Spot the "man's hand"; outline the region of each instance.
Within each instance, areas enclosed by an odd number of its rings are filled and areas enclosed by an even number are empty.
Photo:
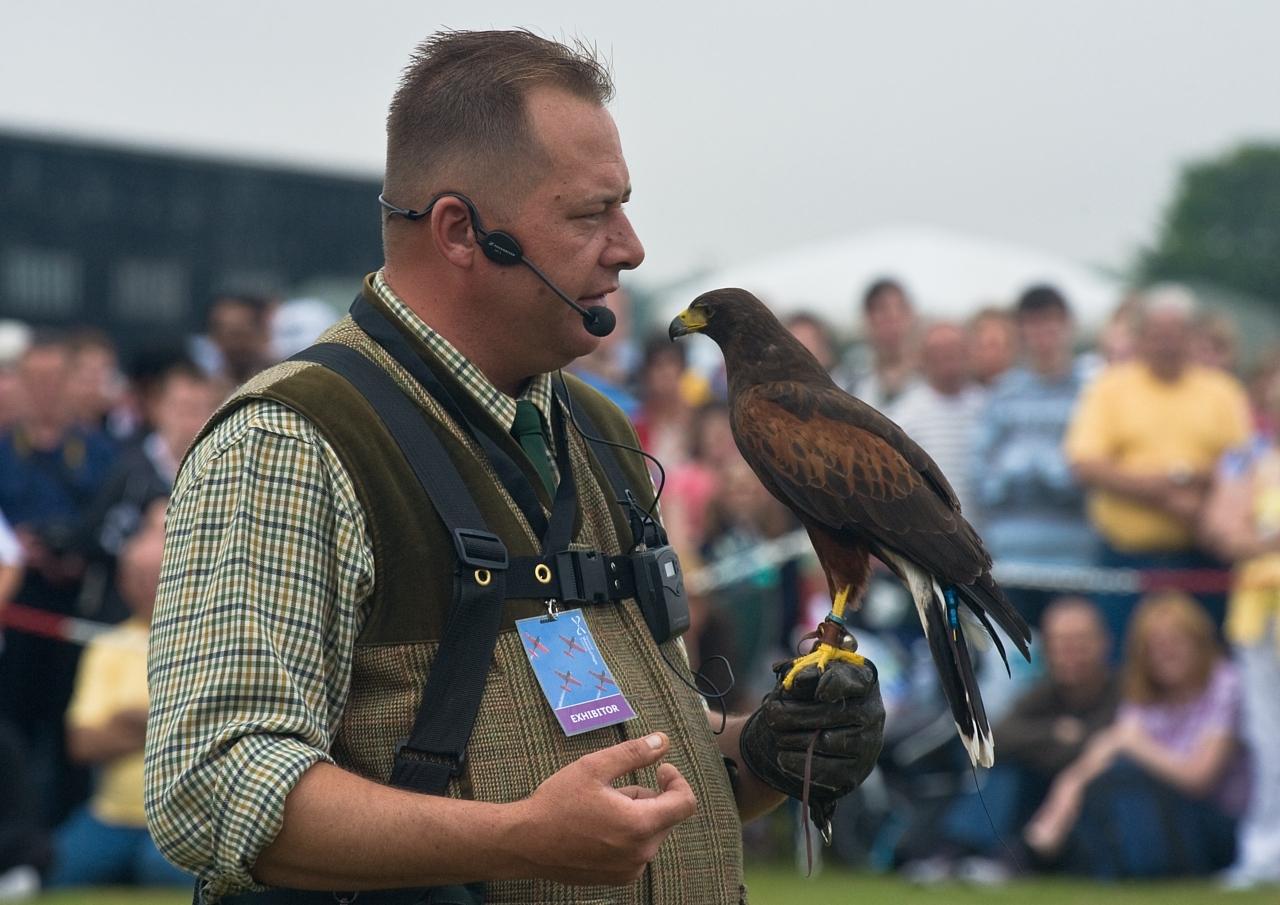
[[[810,812],[818,826],[826,826],[837,800],[857,788],[873,768],[883,741],[884,710],[875,669],[869,661],[863,667],[840,661],[830,663],[823,672],[811,666],[798,673],[789,692],[778,683],[742,730],[740,746],[743,762],[760,779],[777,790],[798,799],[802,797],[808,769]],[[791,665],[783,663],[779,675]],[[812,762],[806,765],[812,745]]]
[[[659,732],[645,738],[630,740],[582,757],[546,779],[529,798],[515,805],[521,812],[516,824],[524,856],[530,860],[530,874],[563,883],[625,885],[637,881],[673,827],[693,815],[698,805],[687,782],[673,765],[664,762],[657,767],[658,790],[642,786],[613,787],[612,783],[623,775],[658,762],[670,748],[667,737]]]

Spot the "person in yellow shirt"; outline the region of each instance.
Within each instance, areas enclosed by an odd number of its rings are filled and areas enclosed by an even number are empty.
[[[142,525],[122,550],[118,580],[121,594],[133,613],[128,620],[90,642],[80,663],[67,720],[68,751],[74,760],[97,767],[96,789],[88,804],[73,814],[57,831],[50,885],[189,885],[190,877],[164,860],[149,836],[143,806],[143,755],[148,705],[146,660],[150,618],[161,568],[165,499],[158,499],[147,508]]]
[[[1101,565],[1141,569],[1217,568],[1217,560],[1197,548],[1194,531],[1215,466],[1223,453],[1247,441],[1251,428],[1245,388],[1231,375],[1193,363],[1192,350],[1195,300],[1186,289],[1166,284],[1144,292],[1136,312],[1136,358],[1110,367],[1085,391],[1067,432],[1064,449],[1078,480],[1089,489],[1089,516],[1105,541]],[[1129,615],[1137,596],[1103,601],[1116,645],[1122,644]],[[1219,626],[1222,622],[1225,599],[1206,596],[1202,600]]]

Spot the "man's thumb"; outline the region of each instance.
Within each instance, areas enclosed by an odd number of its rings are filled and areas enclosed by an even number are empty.
[[[625,774],[658,762],[665,754],[669,747],[669,741],[666,735],[658,732],[639,739],[631,739],[583,757],[583,761],[588,764],[601,780],[607,783]]]

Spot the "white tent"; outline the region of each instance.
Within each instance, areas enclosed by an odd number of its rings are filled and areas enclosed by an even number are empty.
[[[928,317],[963,318],[984,306],[1010,306],[1024,289],[1035,283],[1050,283],[1065,294],[1084,330],[1100,327],[1119,300],[1122,290],[1119,282],[1069,260],[1019,245],[979,238],[930,227],[898,227],[863,232],[805,246],[719,269],[663,291],[658,299],[657,312],[668,319],[702,291],[735,285],[753,292],[781,315],[805,308],[824,316],[841,334],[852,334],[860,321],[859,305],[863,291],[875,279],[888,276],[903,282],[920,312]]]

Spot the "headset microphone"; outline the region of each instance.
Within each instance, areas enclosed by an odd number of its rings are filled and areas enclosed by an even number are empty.
[[[584,329],[593,336],[606,337],[616,328],[616,314],[606,306],[600,305],[585,308],[572,299],[549,279],[541,270],[525,257],[518,241],[511,234],[501,231],[487,231],[482,224],[475,204],[467,196],[454,192],[442,192],[433,197],[422,211],[415,211],[394,206],[381,195],[378,199],[380,205],[390,212],[412,220],[420,219],[428,215],[438,200],[443,197],[452,197],[462,202],[467,208],[482,251],[489,260],[501,266],[525,265],[554,293],[563,301],[581,315]]]

